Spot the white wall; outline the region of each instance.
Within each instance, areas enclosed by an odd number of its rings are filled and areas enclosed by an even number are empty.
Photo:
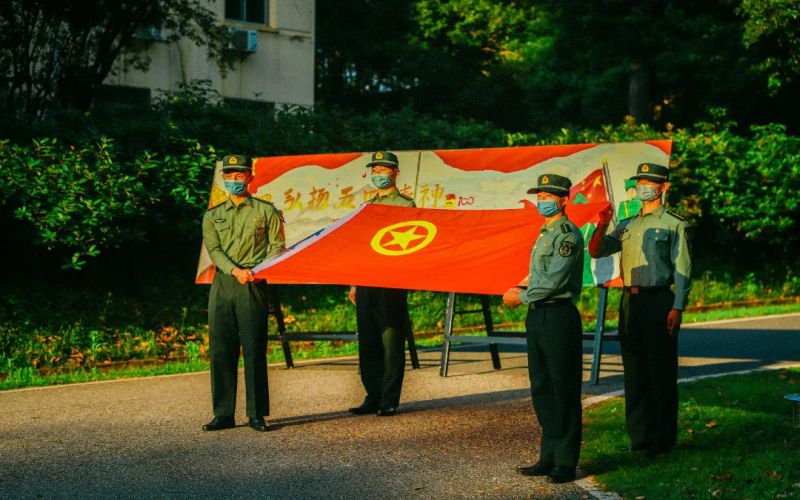
[[[131,70],[123,72],[120,60],[116,65],[116,74],[106,78],[105,84],[151,88],[153,94],[163,91],[176,91],[179,83],[197,79],[210,79],[213,86],[223,97],[258,100],[284,105],[310,106],[314,104],[314,0],[269,0],[269,25],[261,25],[224,21],[225,26],[258,30],[258,48],[256,52],[247,56],[222,78],[216,65],[207,59],[205,47],[196,47],[190,40],[173,43],[154,42],[147,51],[152,59],[148,71]],[[208,6],[217,13],[221,21],[224,17],[224,0],[217,0]]]

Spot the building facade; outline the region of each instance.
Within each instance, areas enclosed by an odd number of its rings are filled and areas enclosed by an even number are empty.
[[[213,88],[225,99],[252,100],[282,106],[312,106],[314,102],[314,36],[315,0],[218,0],[209,2],[208,7],[217,13],[221,22],[231,30],[231,49],[239,55],[233,69],[223,78],[217,64],[207,58],[206,48],[197,46],[187,39],[171,43],[161,41],[162,35],[156,30],[143,30],[136,36],[150,41],[147,54],[151,58],[148,70],[124,69],[120,60],[114,72],[105,81],[107,88],[149,94],[151,98],[159,93],[177,91],[180,84],[198,80],[209,80]]]

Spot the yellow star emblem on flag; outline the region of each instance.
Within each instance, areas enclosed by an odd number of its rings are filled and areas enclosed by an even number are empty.
[[[397,223],[383,228],[376,232],[371,241],[371,246],[373,250],[380,254],[390,256],[397,256],[409,254],[418,251],[427,246],[432,242],[437,233],[437,229],[435,225],[427,221],[421,221],[417,220]]]

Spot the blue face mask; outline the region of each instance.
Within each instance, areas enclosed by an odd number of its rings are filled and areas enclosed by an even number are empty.
[[[537,202],[537,209],[540,214],[545,217],[551,217],[555,215],[560,212],[558,205],[556,200],[541,200]]]
[[[372,183],[379,189],[386,189],[394,184],[394,180],[390,175],[384,174],[375,174],[371,176]]]
[[[661,194],[658,190],[658,186],[648,185],[642,185],[638,184],[635,186],[637,198],[642,201],[645,202],[651,201],[657,199]]]
[[[247,187],[244,181],[234,180],[225,180],[224,183],[225,189],[234,195],[240,196],[247,192]]]

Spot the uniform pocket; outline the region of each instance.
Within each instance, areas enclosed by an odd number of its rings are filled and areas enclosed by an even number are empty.
[[[663,258],[664,256],[669,254],[670,246],[670,234],[668,230],[662,229],[647,229],[644,240],[645,249],[649,254],[658,256]]]
[[[547,244],[542,244],[542,246],[537,249],[538,265],[538,269],[541,271],[547,271],[550,265],[553,256],[554,250],[552,243],[548,242]]]
[[[229,221],[225,220],[226,221],[219,221],[221,222],[216,221],[214,222],[214,226],[215,230],[219,233],[221,233],[225,231],[230,231],[231,225]]]
[[[249,221],[246,227],[246,232],[252,234],[255,242],[259,243],[266,239],[266,226],[265,219],[261,218],[257,218]]]

